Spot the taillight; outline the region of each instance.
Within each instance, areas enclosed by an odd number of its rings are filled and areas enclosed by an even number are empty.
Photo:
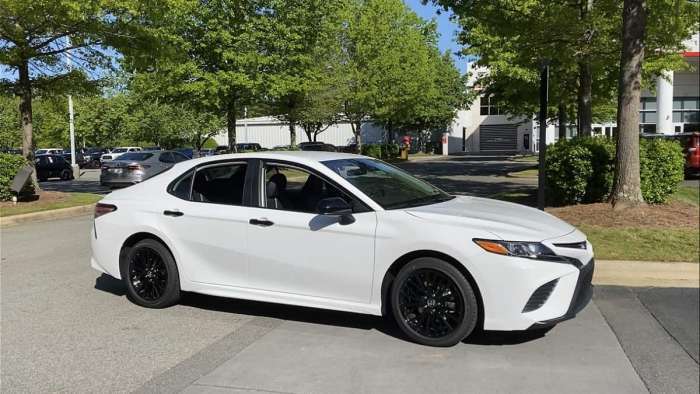
[[[144,170],[144,169],[149,167],[150,166],[138,165],[131,165],[127,166],[127,169],[133,171],[139,171]]]
[[[117,210],[117,208],[115,205],[109,204],[98,203],[95,205],[94,218],[97,218],[106,214]]]

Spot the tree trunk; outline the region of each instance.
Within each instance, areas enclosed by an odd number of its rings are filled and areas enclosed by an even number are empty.
[[[31,177],[34,187],[37,192],[41,190],[38,183],[35,166],[34,155],[33,130],[32,95],[31,81],[29,73],[29,67],[28,62],[24,61],[18,68],[19,80],[19,94],[20,98],[19,109],[21,117],[22,137],[22,154],[27,159],[28,163],[33,169]]]
[[[639,140],[639,110],[641,91],[641,74],[644,55],[644,39],[646,18],[645,11],[645,0],[625,0],[623,7],[622,49],[621,56],[617,119],[618,129],[614,181],[613,189],[610,197],[610,201],[616,209],[645,203],[641,192],[640,179]]]
[[[236,146],[236,101],[234,97],[229,100],[227,111],[227,123],[228,145],[229,149],[232,153],[237,151]]]
[[[559,139],[562,140],[566,139],[566,134],[568,119],[567,120],[566,106],[564,103],[560,103],[558,107],[558,129]]]
[[[361,121],[356,121],[358,122],[351,122],[351,125],[357,147],[358,152],[361,152],[362,142],[361,125]]]
[[[296,128],[295,130],[296,125],[294,119],[290,119],[289,122],[290,140],[290,144],[291,146],[295,146],[297,145],[296,138]]]
[[[591,136],[592,132],[592,76],[590,64],[590,60],[587,56],[583,61],[579,63],[579,76],[578,99],[578,107],[577,111],[578,115],[578,134],[581,136]]]

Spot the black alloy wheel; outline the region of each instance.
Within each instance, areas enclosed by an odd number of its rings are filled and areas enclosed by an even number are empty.
[[[478,319],[478,308],[476,298],[468,281],[455,267],[444,261],[434,258],[419,258],[402,267],[393,283],[391,293],[391,306],[397,324],[410,339],[421,344],[435,346],[451,346],[457,344],[472,332]]]
[[[174,258],[166,246],[155,239],[144,239],[133,246],[123,251],[120,266],[121,275],[127,289],[127,295],[132,302],[145,307],[154,308],[162,308],[170,306],[178,302],[180,295],[179,274]]]
[[[440,271],[425,268],[412,271],[402,284],[399,293],[399,305],[402,319],[409,325],[412,330],[423,336],[431,338],[441,338],[451,333],[462,321],[465,307],[458,286],[448,277]]]
[[[162,258],[154,251],[147,247],[143,247],[136,250],[132,256],[129,266],[129,279],[133,288],[136,292],[138,296],[148,301],[156,301],[164,294],[167,286],[168,272]]]

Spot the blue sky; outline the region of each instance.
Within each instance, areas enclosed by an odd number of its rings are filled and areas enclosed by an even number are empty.
[[[449,50],[453,55],[456,65],[461,72],[465,74],[468,64],[466,58],[457,57],[454,53],[460,50],[460,46],[456,41],[456,34],[459,29],[458,25],[450,20],[451,12],[441,11],[440,15],[436,14],[439,8],[430,3],[424,6],[420,0],[404,0],[404,3],[417,13],[422,18],[428,20],[435,19],[438,27],[438,32],[440,35],[438,45],[441,51]]]

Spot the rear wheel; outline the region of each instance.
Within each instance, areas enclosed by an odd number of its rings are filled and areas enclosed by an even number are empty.
[[[152,239],[146,239],[139,242],[128,250],[120,264],[122,278],[127,288],[127,294],[130,300],[138,305],[150,308],[164,308],[175,304],[179,301],[180,295],[179,275],[175,261],[168,249],[161,243]]]
[[[63,180],[68,180],[72,179],[72,173],[70,170],[66,169],[65,169],[61,171],[60,175],[60,179]]]
[[[412,340],[418,343],[431,346],[452,346],[460,342],[474,330],[478,317],[478,306],[473,290],[464,276],[453,266],[442,260],[434,258],[419,258],[409,263],[400,270],[391,288],[391,306],[394,317],[401,330]]]

